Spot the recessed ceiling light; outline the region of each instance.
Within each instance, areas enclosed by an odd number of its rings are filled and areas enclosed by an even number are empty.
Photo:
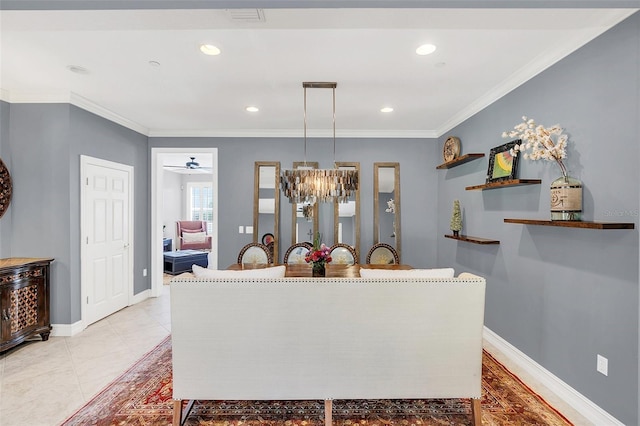
[[[248,112],[258,112],[259,110],[259,108],[255,106],[248,106],[244,109]]]
[[[213,56],[218,55],[221,53],[220,49],[217,47],[213,45],[209,44],[204,44],[200,46],[200,48],[201,52],[207,55]]]
[[[380,111],[384,113],[388,113],[393,112],[394,109],[391,107],[382,107]]]
[[[432,53],[436,50],[436,46],[431,44],[426,44],[419,46],[416,50],[416,54],[421,55],[427,55]]]
[[[83,67],[75,65],[68,65],[67,68],[70,71],[74,73],[86,75],[87,74],[89,74],[89,70]]]

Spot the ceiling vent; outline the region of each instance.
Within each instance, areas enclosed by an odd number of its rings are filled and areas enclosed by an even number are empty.
[[[240,22],[251,23],[265,22],[264,12],[263,9],[229,9],[227,10],[232,21]]]

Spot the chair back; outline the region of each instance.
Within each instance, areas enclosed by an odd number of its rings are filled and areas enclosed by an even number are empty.
[[[291,245],[286,251],[284,257],[284,264],[305,264],[306,262],[305,257],[312,247],[312,245],[306,242],[302,242]]]
[[[378,243],[372,246],[367,255],[366,260],[366,264],[398,264],[400,263],[398,254],[394,247],[388,244],[384,243]]]
[[[207,232],[207,226],[205,221],[176,221],[178,245],[179,250],[210,250],[212,246],[212,237]]]
[[[273,257],[268,247],[260,243],[253,242],[255,243],[250,243],[244,246],[239,253],[237,261],[238,264],[269,264],[273,263]]]
[[[177,235],[182,236],[182,231],[189,232],[203,232],[207,233],[206,221],[177,221]]]
[[[331,264],[343,264],[352,265],[357,263],[357,253],[355,249],[351,246],[347,244],[341,243],[335,243],[330,249],[332,259]]]

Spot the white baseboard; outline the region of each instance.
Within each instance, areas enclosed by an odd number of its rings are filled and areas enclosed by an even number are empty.
[[[547,370],[535,361],[485,326],[484,329],[483,337],[488,343],[492,345],[512,362],[532,376],[578,412],[589,421],[596,425],[624,426],[625,425],[569,385]]]
[[[70,324],[52,324],[51,336],[62,337],[70,337],[75,335],[79,333],[85,329],[85,327],[82,321],[77,321],[76,323]]]
[[[62,337],[70,337],[75,335],[81,332],[86,328],[81,320],[75,323],[71,324],[52,324],[51,336]],[[130,305],[134,305],[143,301],[150,297],[152,291],[148,289],[141,292],[132,296]]]
[[[147,289],[143,291],[132,296],[130,305],[133,305],[141,302],[145,300],[151,296],[151,289]]]

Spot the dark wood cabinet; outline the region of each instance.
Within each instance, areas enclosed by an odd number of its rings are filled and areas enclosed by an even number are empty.
[[[43,341],[47,341],[51,330],[49,306],[50,296],[50,264],[54,259],[26,258],[8,258],[0,260],[0,353],[19,344],[29,337],[39,334]]]

